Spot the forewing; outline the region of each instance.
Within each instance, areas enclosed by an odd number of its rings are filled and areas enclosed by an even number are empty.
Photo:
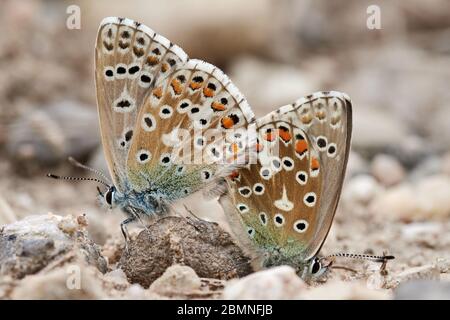
[[[153,88],[155,83],[169,74],[179,65],[184,64],[188,58],[181,48],[174,45],[167,39],[157,34],[149,28],[137,22],[127,19],[112,17],[103,19],[98,32],[95,59],[96,66],[95,73],[98,109],[103,147],[110,173],[117,188],[123,189],[126,179],[126,162],[129,148],[134,138],[134,127],[139,113],[148,94]]]

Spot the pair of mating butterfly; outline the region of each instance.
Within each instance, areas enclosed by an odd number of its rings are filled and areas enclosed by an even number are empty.
[[[96,44],[96,88],[103,146],[113,183],[104,183],[108,189],[103,193],[99,190],[102,200],[110,206],[120,207],[129,217],[121,224],[123,233],[126,224],[143,216],[160,216],[169,212],[171,203],[202,189],[222,189],[220,200],[234,232],[245,247],[262,254],[264,267],[285,264],[293,266],[304,279],[320,275],[329,267],[317,256],[331,226],[341,192],[349,152],[352,123],[351,102],[347,95],[339,92],[321,92],[310,95],[256,120],[244,97],[223,72],[214,66],[199,60],[189,58],[182,49],[144,25],[128,19],[112,17],[102,20]],[[376,260],[383,260],[387,257],[367,256]]]

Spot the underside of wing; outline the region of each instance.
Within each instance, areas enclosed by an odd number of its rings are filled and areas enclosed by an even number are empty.
[[[312,141],[305,132],[288,121],[280,120],[278,115],[269,115],[257,121],[257,142],[256,146],[257,162],[239,170],[236,175],[227,179],[230,192],[229,196],[233,204],[233,211],[227,213],[232,221],[237,216],[242,221],[241,231],[246,233],[254,242],[258,248],[270,251],[281,251],[283,256],[303,256],[309,238],[313,236],[317,223],[317,213],[322,196],[320,192],[323,180],[317,151]]]
[[[324,182],[320,193],[323,195],[318,213],[318,220],[317,227],[307,246],[306,255],[310,258],[316,255],[320,250],[326,238],[332,223],[340,197],[350,150],[352,127],[352,106],[350,98],[345,93],[333,91],[317,92],[302,98],[290,105],[285,106],[279,109],[279,113],[296,125],[303,129],[312,140],[318,151]]]
[[[97,100],[102,140],[110,173],[117,188],[123,189],[126,178],[126,164],[129,148],[134,138],[134,126],[139,113],[147,96],[156,82],[170,74],[176,67],[185,63],[188,58],[181,48],[174,45],[168,40],[142,24],[128,19],[110,17],[103,20],[100,26],[96,43],[96,52],[95,56],[96,68],[95,76],[96,82]]]
[[[192,59],[180,66],[169,76],[158,81],[145,101],[138,118],[135,129],[135,137],[129,153],[128,162],[128,174],[134,190],[164,190],[160,197],[172,201],[213,184],[221,177],[230,173],[235,164],[230,160],[246,160],[240,158],[249,143],[246,130],[254,120],[253,113],[242,95],[225,74],[214,66],[199,60]]]
[[[319,92],[298,100],[296,103],[282,107],[257,121],[258,140],[256,146],[258,153],[258,161],[238,171],[236,176],[226,179],[230,190],[228,198],[234,207],[234,211],[226,213],[234,219],[242,222],[241,231],[246,232],[258,248],[283,251],[282,256],[300,256],[307,260],[318,253],[327,235],[333,219],[340,196],[350,146],[351,126],[351,104],[347,95],[337,92]]]

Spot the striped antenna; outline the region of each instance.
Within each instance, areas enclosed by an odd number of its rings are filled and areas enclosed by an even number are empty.
[[[110,186],[105,182],[99,179],[95,178],[76,177],[64,176],[60,176],[52,174],[48,173],[50,174],[47,174],[47,177],[60,180],[82,181],[92,181],[103,184],[105,186],[108,188],[110,188]]]
[[[367,260],[377,262],[385,262],[389,260],[395,259],[395,257],[391,255],[385,255],[381,256],[373,255],[362,254],[342,253],[336,253],[338,254],[334,254],[326,256],[325,258],[342,257],[354,259]]]

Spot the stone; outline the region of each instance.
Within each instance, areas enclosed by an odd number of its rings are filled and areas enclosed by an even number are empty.
[[[267,300],[271,299],[275,300],[284,299],[298,299],[301,297],[301,293],[306,290],[307,286],[297,275],[294,269],[288,266],[281,266],[257,272],[238,280],[229,281],[226,285],[222,297],[223,299],[238,300]]]
[[[149,225],[147,229],[140,232],[136,239],[129,239],[128,250],[125,250],[119,262],[119,267],[123,269],[130,283],[137,283],[146,288],[165,272],[167,268],[175,264],[180,264],[191,267],[199,277],[206,278],[226,279],[235,276],[243,276],[253,272],[248,259],[234,242],[230,235],[221,229],[217,224],[194,218],[189,218],[170,216],[158,220]]]
[[[46,215],[41,215],[29,216],[14,223],[3,226],[0,230],[0,275],[8,275],[16,279],[21,279],[27,275],[36,273],[41,270],[54,261],[71,252],[75,255],[79,254],[84,257],[85,261],[89,264],[94,266],[102,272],[106,272],[106,262],[100,253],[99,249],[88,237],[82,227],[77,227],[77,219],[71,216],[63,217],[51,214]]]
[[[447,151],[450,147],[450,127],[448,124],[448,119],[450,119],[450,107],[447,101],[437,110],[430,115],[429,121],[426,121],[429,134],[429,139],[431,143],[435,146],[437,150],[443,151]]]
[[[371,204],[370,211],[383,216],[407,221],[425,219],[447,219],[450,215],[450,182],[450,177],[443,175],[435,175],[419,180],[413,185],[409,183],[404,183],[386,190],[377,197]]]
[[[414,280],[440,280],[440,270],[436,264],[428,264],[420,266],[409,268],[401,272],[394,275],[392,280],[394,284],[391,284],[392,287],[397,287],[399,284]]]
[[[352,204],[356,202],[362,204],[366,205],[380,193],[383,189],[373,177],[369,175],[359,175],[350,179],[346,185],[343,191],[343,200]]]
[[[83,299],[81,300],[94,299],[105,299],[107,296],[103,289],[98,270],[90,266],[75,264],[77,265],[69,265],[46,272],[28,276],[15,287],[11,294],[11,298],[17,300],[26,299],[39,300],[46,299],[51,300],[55,299],[66,300]]]
[[[445,282],[433,280],[415,280],[400,284],[396,289],[394,295],[394,299],[399,300],[450,300],[450,282]]]
[[[371,289],[370,286],[362,281],[346,282],[338,280],[330,281],[322,285],[305,290],[300,294],[299,298],[307,300],[327,300],[331,299],[336,300],[382,300],[391,299],[392,295],[388,290],[379,290]]]
[[[441,169],[443,173],[450,176],[450,152],[446,152],[442,158]]]
[[[178,265],[173,265],[166,270],[163,274],[150,285],[149,291],[156,293],[163,296],[167,296],[188,295],[192,293],[200,290],[202,284],[200,279],[192,268],[186,266]]]
[[[354,151],[350,151],[347,167],[346,174],[346,178],[350,178],[354,176],[364,174],[368,174],[369,172],[369,166],[366,160],[358,153]]]
[[[423,179],[433,175],[437,175],[441,173],[443,168],[443,160],[435,155],[431,155],[419,163],[414,168],[409,175],[408,179],[413,182],[416,183]]]
[[[46,106],[39,107],[32,111],[25,113],[14,122],[8,129],[8,137],[6,148],[8,154],[16,163],[20,163],[20,173],[32,173],[44,165],[49,166],[65,160],[70,156],[77,158],[84,157],[98,145],[100,140],[97,113],[94,108],[72,101],[63,101]]]
[[[371,166],[371,171],[374,177],[385,186],[389,187],[390,186],[397,184],[401,182],[405,179],[406,173],[404,169],[400,163],[394,157],[384,154],[378,154],[373,160]]]

